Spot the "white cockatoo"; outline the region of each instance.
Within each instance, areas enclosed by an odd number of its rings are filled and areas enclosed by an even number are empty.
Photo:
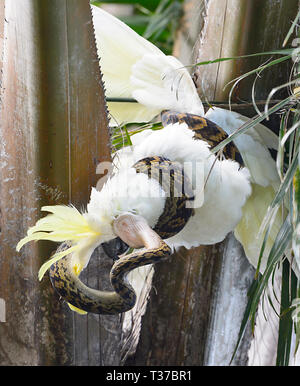
[[[98,7],[92,7],[96,39],[107,97],[112,98],[125,98],[134,99],[139,103],[107,102],[112,116],[111,125],[133,122],[147,122],[164,110],[171,110],[183,113],[195,114],[206,118],[220,126],[228,135],[234,132],[246,123],[250,119],[235,112],[215,107],[209,109],[205,115],[204,108],[192,79],[187,69],[179,60],[172,56],[167,56],[152,44],[140,36],[118,19]],[[236,238],[242,243],[249,260],[256,268],[264,234],[259,232],[264,217],[278,187],[280,182],[275,163],[268,149],[278,149],[278,137],[270,130],[260,123],[243,134],[238,136],[234,141],[249,171],[252,191],[243,208],[243,215],[239,223],[234,229]],[[265,257],[260,266],[261,273],[265,270],[266,259],[282,223],[279,213],[271,230],[265,250]],[[146,129],[142,134],[134,135],[131,138],[134,148],[136,143],[144,142],[145,148],[152,138],[157,138],[157,143],[161,143],[160,137],[164,133],[156,134]],[[173,146],[172,140],[177,141],[175,132],[169,136],[169,147]],[[118,39],[111,38],[118,35]]]
[[[93,8],[96,37],[103,74],[107,89],[107,96],[113,98],[119,97],[134,99],[139,103],[122,103],[110,102],[109,107],[112,116],[111,125],[132,122],[147,122],[164,110],[173,110],[183,113],[193,113],[204,117],[219,125],[227,134],[231,134],[245,124],[249,119],[237,113],[216,107],[211,108],[205,113],[190,74],[180,61],[172,56],[166,56],[158,49],[145,40],[117,19],[98,8]],[[251,192],[243,206],[241,219],[234,229],[235,236],[243,245],[247,258],[253,266],[257,267],[260,251],[263,241],[264,233],[260,231],[263,220],[273,199],[280,182],[275,163],[268,149],[278,149],[278,137],[262,124],[258,124],[239,136],[234,141],[250,174]],[[281,276],[280,270],[275,275],[273,284],[269,283],[268,295],[273,304],[266,302],[260,302],[257,318],[257,325],[249,354],[249,365],[270,365],[275,364],[277,345],[279,319],[272,307],[278,303],[275,297],[280,296]],[[264,272],[268,255],[284,219],[284,213],[277,213],[268,237],[260,267],[260,272]],[[115,50],[112,55],[105,47],[110,47],[109,41],[112,25],[115,31],[123,42],[121,51]],[[133,149],[142,143],[146,146],[149,140],[153,137],[150,130],[138,135],[132,136]],[[217,208],[206,215],[208,219],[217,213]],[[293,261],[293,268],[299,278],[299,269]],[[169,141],[173,140],[176,132],[170,133]],[[160,135],[156,134],[157,142],[161,146]],[[235,197],[233,193],[228,202],[233,202]],[[112,67],[114,73],[118,73],[118,78],[110,71]],[[299,358],[294,358],[294,363],[299,363]],[[196,232],[201,229],[196,224]],[[122,57],[122,61],[117,61],[118,57]],[[185,241],[181,240],[181,245],[185,245]],[[203,207],[207,207],[204,199]],[[277,306],[277,313],[281,312]]]
[[[145,218],[149,226],[153,228],[163,212],[166,199],[166,195],[158,181],[136,172],[132,165],[145,157],[158,156],[180,163],[194,186],[195,204],[195,213],[180,232],[165,241],[172,247],[184,246],[188,248],[200,245],[221,242],[232,229],[244,248],[249,261],[256,267],[264,234],[259,235],[260,226],[279,181],[275,164],[268,150],[277,147],[277,136],[261,124],[236,138],[235,144],[243,160],[245,167],[232,160],[217,158],[206,141],[193,139],[194,133],[186,123],[174,123],[158,131],[146,130],[131,137],[133,146],[119,151],[117,167],[100,192],[93,188],[86,212],[82,213],[72,206],[54,206],[41,209],[53,213],[43,218],[28,230],[28,234],[18,245],[18,251],[27,241],[45,239],[57,242],[68,241],[70,245],[69,249],[57,253],[40,268],[40,279],[52,263],[71,253],[78,275],[88,263],[93,250],[100,244],[115,239],[114,220],[123,213],[135,213]],[[218,108],[211,108],[206,114],[189,72],[175,57],[164,55],[159,49],[137,34],[118,19],[97,7],[92,7],[95,33],[107,97],[134,98],[138,103],[111,102],[109,106],[114,122],[146,122],[164,110],[170,110],[202,116],[217,124],[229,135],[246,122],[247,118],[234,112]],[[261,271],[265,269],[266,257],[281,225],[279,214],[270,233],[261,266]]]
[[[120,150],[117,158],[119,163],[111,176],[100,191],[92,188],[90,199],[85,212],[81,213],[72,206],[48,206],[41,209],[51,213],[40,220],[28,230],[28,234],[17,246],[18,251],[25,243],[34,240],[51,240],[57,242],[68,241],[69,248],[58,252],[40,268],[40,280],[51,265],[71,253],[74,271],[77,275],[88,264],[91,254],[96,247],[119,236],[130,246],[136,245],[126,235],[117,233],[115,224],[116,219],[126,213],[137,215],[145,219],[150,228],[158,227],[158,221],[164,212],[168,194],[162,187],[159,181],[143,173],[137,173],[133,165],[137,162],[148,157],[159,157],[180,164],[187,180],[192,181],[194,200],[194,213],[180,231],[165,240],[172,249],[182,245],[188,248],[204,244],[212,244],[222,241],[241,221],[244,206],[251,194],[251,177],[248,169],[229,159],[219,159],[211,152],[207,141],[193,139],[195,133],[184,123],[168,124],[164,129],[155,132],[150,130],[138,134],[132,137],[133,147]],[[154,46],[136,34],[117,19],[97,8],[93,7],[94,27],[101,54],[101,63],[107,95],[130,96],[147,99],[146,104],[136,113],[142,120],[141,111],[150,119],[162,110],[174,108],[178,111],[204,114],[203,107],[189,74],[175,58],[166,56]],[[118,110],[110,106],[112,112],[119,121]],[[136,86],[130,84],[133,77],[130,73],[136,71],[134,81]],[[130,112],[128,120],[135,120],[134,111]],[[151,101],[156,105],[152,110]],[[178,74],[180,79],[176,85]]]

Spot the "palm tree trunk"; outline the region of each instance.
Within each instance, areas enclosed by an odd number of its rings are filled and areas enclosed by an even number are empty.
[[[46,242],[40,246],[32,243],[24,248],[20,254],[15,249],[17,243],[41,215],[40,209],[42,205],[72,203],[80,207],[87,203],[91,187],[97,183],[96,167],[99,162],[110,159],[110,151],[107,114],[94,37],[89,0],[24,0],[20,1],[0,0],[0,46],[1,85],[0,158],[1,206],[0,297],[5,303],[5,322],[0,323],[0,365],[43,365],[85,363],[87,356],[93,352],[95,362],[103,364],[102,348],[99,339],[105,339],[109,334],[112,342],[119,333],[118,328],[109,333],[99,327],[99,320],[88,317],[77,318],[58,297],[52,289],[48,278],[39,283],[37,277],[39,266],[49,257],[55,246]],[[97,331],[97,348],[92,347],[91,331]],[[114,363],[118,360],[111,356],[109,360]]]

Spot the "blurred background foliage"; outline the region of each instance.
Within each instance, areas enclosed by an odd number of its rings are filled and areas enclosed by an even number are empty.
[[[91,4],[98,6],[115,4],[121,6],[131,6],[132,10],[129,15],[120,15],[119,18],[142,36],[153,43],[158,47],[166,54],[171,54],[172,52],[176,31],[178,27],[179,21],[182,15],[182,6],[183,0],[142,0],[138,1],[128,0],[115,1],[111,0],[97,1],[91,1]]]

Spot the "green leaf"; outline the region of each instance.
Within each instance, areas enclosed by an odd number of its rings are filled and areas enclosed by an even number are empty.
[[[204,61],[195,63],[193,66],[198,66],[211,64],[218,63],[231,60],[236,60],[253,57],[268,55],[286,55],[286,57],[284,60],[290,59],[294,51],[294,49],[283,49],[281,50],[276,50],[264,52],[245,55],[229,57],[218,58],[213,60]],[[254,73],[260,69],[258,68],[254,70],[251,71]],[[234,80],[230,81],[233,82]]]
[[[132,146],[132,142],[126,126],[124,126],[124,128],[128,144],[128,145]]]
[[[230,362],[231,363],[235,355],[239,345],[245,332],[248,322],[252,320],[252,332],[254,329],[255,321],[255,317],[258,305],[262,295],[272,274],[273,274],[277,264],[283,256],[284,252],[289,244],[292,236],[292,231],[291,222],[289,216],[288,216],[278,233],[275,241],[269,255],[268,259],[268,263],[265,271],[263,275],[260,275],[258,279],[254,280],[249,291],[248,298],[248,302],[245,310],[240,329],[236,346]]]
[[[294,188],[294,198],[296,209],[298,216],[300,213],[300,172],[299,165],[295,173],[293,182]]]
[[[280,305],[281,315],[279,323],[279,331],[277,349],[276,366],[288,366],[290,357],[291,341],[293,326],[293,321],[291,315],[290,307],[292,300],[296,297],[297,291],[297,279],[295,275],[291,270],[288,260],[285,260],[282,265],[282,273],[281,296],[281,300]]]
[[[263,275],[260,275],[258,279],[253,281],[249,291],[248,298],[248,302],[245,310],[240,329],[237,342],[230,363],[231,363],[237,351],[239,345],[245,332],[248,322],[252,320],[252,331],[254,330],[255,322],[255,317],[258,305],[262,295],[272,274],[278,262],[282,256],[291,239],[292,234],[291,223],[289,215],[279,231],[273,246],[270,252],[266,269]]]
[[[288,41],[295,29],[297,25],[298,21],[300,17],[300,9],[292,24],[289,31],[288,32],[285,39],[283,43],[283,48],[287,43]]]
[[[273,88],[269,94],[265,104],[265,112],[267,115],[268,117],[268,109],[270,101],[275,93],[284,88],[286,88],[290,87],[298,82],[298,80],[292,80],[294,81],[290,81],[277,87]]]
[[[171,3],[169,0],[162,0],[155,12],[152,16],[144,34],[144,37],[147,39],[154,35],[157,37],[163,32],[168,25],[181,16],[182,7],[180,2],[176,1]]]
[[[280,146],[278,146],[278,151],[276,161],[276,165],[278,174],[282,182],[284,173],[283,171],[284,161],[284,156],[285,152],[284,151],[284,147]],[[288,110],[282,117],[281,119],[279,131],[279,140],[280,142],[284,135],[284,133],[288,124],[289,114],[290,110]]]
[[[231,364],[235,356],[242,339],[246,330],[246,328],[250,319],[251,315],[250,313],[254,295],[257,288],[258,282],[258,280],[253,280],[248,292],[248,301],[244,313],[239,332],[238,337],[238,339],[233,353],[229,364]]]
[[[259,280],[257,288],[254,295],[253,300],[250,311],[251,316],[254,317],[259,301],[261,296],[276,265],[279,262],[288,246],[292,238],[292,229],[290,216],[288,215],[286,219],[282,225],[279,231],[269,254],[267,266],[264,273]]]
[[[101,5],[106,3],[111,4],[126,4],[137,5],[137,1],[135,0],[92,0],[91,3],[92,4],[97,6],[101,6]],[[143,7],[147,8],[148,9],[155,10],[158,5],[160,1],[161,0],[139,0],[138,4]]]
[[[229,85],[233,83],[234,83],[231,89],[230,94],[230,100],[234,89],[238,83],[247,77],[251,75],[256,74],[259,72],[261,72],[271,67],[280,63],[291,59],[291,55],[287,55],[285,56],[271,61],[266,64],[260,66],[232,80],[225,85],[224,89]]]
[[[295,356],[299,347],[300,339],[300,297],[299,299],[300,294],[300,290],[298,287],[297,294],[298,297],[293,300],[291,306],[294,309],[292,313],[292,318],[294,322],[296,338],[294,354]]]
[[[276,193],[274,198],[269,207],[266,215],[261,226],[260,232],[262,232],[275,214],[281,204],[283,204],[284,198],[286,193],[293,183],[293,178],[295,173],[298,166],[298,154],[293,160],[287,171],[283,180],[279,188]]]
[[[243,125],[219,144],[211,150],[213,153],[217,153],[217,152],[225,147],[228,143],[232,141],[239,135],[246,132],[248,130],[253,127],[258,123],[262,122],[265,119],[270,115],[278,111],[288,105],[295,97],[291,94],[290,96],[274,105],[269,109],[268,114],[264,113],[260,115],[256,115],[255,117],[251,119]]]

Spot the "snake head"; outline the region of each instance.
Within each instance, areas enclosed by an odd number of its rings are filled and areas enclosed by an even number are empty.
[[[150,249],[158,247],[161,240],[160,236],[152,229],[149,226],[146,220],[142,216],[136,215],[129,213],[124,213],[115,220],[113,225],[114,231],[120,238],[124,242],[132,248],[136,249],[144,247],[147,249]]]
[[[149,227],[146,221],[141,216],[133,215],[129,213],[125,213],[117,218],[114,222],[113,228],[115,232],[118,236],[112,240],[101,244],[104,251],[107,255],[115,261],[122,255],[126,253],[130,247],[133,248],[139,248],[145,245],[144,244],[145,238],[148,233],[152,235],[153,231]]]

